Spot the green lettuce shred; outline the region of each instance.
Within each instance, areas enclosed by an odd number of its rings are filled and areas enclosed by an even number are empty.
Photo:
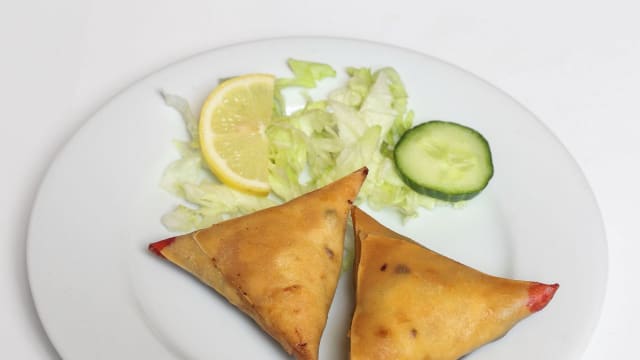
[[[179,96],[171,94],[166,93],[163,91],[160,92],[166,104],[167,105],[175,109],[181,116],[185,124],[187,130],[191,139],[190,145],[195,148],[199,148],[198,120],[192,111],[190,106],[187,100]]]
[[[289,59],[287,63],[294,76],[293,78],[278,78],[276,81],[276,86],[280,87],[299,86],[297,87],[313,88],[317,86],[317,81],[321,80],[328,77],[336,77],[336,71],[330,66],[326,64],[314,62],[293,59]]]
[[[320,106],[315,106],[320,101],[310,99],[306,107],[289,115],[280,115],[278,123],[284,122],[303,132],[306,136],[301,147],[296,147],[297,151],[307,153],[299,157],[307,159],[306,166],[287,167],[286,176],[272,176],[271,183],[279,196],[284,200],[291,199],[282,195],[282,189],[299,194],[327,184],[363,166],[367,166],[370,172],[358,198],[358,202],[367,202],[373,209],[394,208],[405,219],[417,216],[419,208],[432,208],[438,203],[435,199],[419,194],[408,187],[397,174],[393,161],[393,150],[401,135],[413,125],[414,113],[407,109],[408,96],[398,73],[392,68],[388,67],[373,71],[368,68],[351,67],[346,70],[349,77],[345,85],[330,92],[327,99],[323,99]],[[288,148],[272,143],[274,173],[283,173],[280,160]],[[308,126],[309,119],[323,125]],[[329,145],[325,147],[317,147],[318,140]]]

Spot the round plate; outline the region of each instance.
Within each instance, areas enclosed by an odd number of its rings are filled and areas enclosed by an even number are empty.
[[[607,250],[601,218],[592,194],[578,166],[554,136],[532,114],[507,95],[473,75],[434,58],[400,48],[361,41],[325,38],[286,38],[240,44],[215,50],[178,62],[132,85],[107,103],[74,136],[56,158],[43,181],[32,213],[28,243],[28,271],[34,299],[45,329],[62,357],[68,360],[99,359],[286,359],[286,354],[246,316],[237,311],[220,296],[184,272],[146,251],[148,243],[171,236],[160,223],[160,216],[179,202],[158,186],[163,169],[177,154],[171,140],[187,136],[180,115],[163,103],[159,90],[185,96],[196,110],[220,78],[251,72],[264,72],[290,77],[285,60],[290,57],[329,63],[342,74],[347,66],[394,67],[404,80],[418,122],[434,119],[454,121],[473,127],[488,139],[493,153],[496,174],[484,192],[461,209],[439,207],[405,223],[389,212],[373,213],[381,222],[441,253],[486,272],[499,276],[561,284],[555,298],[545,310],[524,320],[502,338],[472,353],[467,359],[579,359],[597,321],[605,288]],[[348,359],[347,331],[353,304],[350,274],[343,274],[322,340],[320,359]],[[346,78],[342,75],[326,84],[333,86]]]

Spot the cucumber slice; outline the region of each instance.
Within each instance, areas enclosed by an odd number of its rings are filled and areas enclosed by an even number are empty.
[[[473,129],[453,122],[437,121],[432,121],[415,126],[404,133],[396,145],[394,152],[394,159],[398,172],[408,186],[417,192],[445,201],[454,202],[471,199],[484,189],[493,175],[493,166],[490,148],[486,139],[479,133]]]

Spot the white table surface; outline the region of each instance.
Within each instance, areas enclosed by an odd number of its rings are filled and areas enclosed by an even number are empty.
[[[601,320],[584,355],[585,360],[630,358],[634,357],[640,319],[638,275],[640,271],[640,233],[638,229],[640,194],[639,148],[640,98],[640,3],[633,1],[580,1],[576,0],[520,2],[506,0],[464,1],[355,1],[333,0],[316,1],[202,0],[177,1],[159,0],[123,1],[41,0],[9,1],[0,1],[0,114],[0,166],[0,222],[0,357],[11,359],[58,359],[35,313],[26,276],[25,255],[26,229],[36,190],[56,152],[101,104],[134,81],[170,63],[199,52],[240,41],[294,35],[322,35],[372,40],[415,49],[461,66],[501,88],[532,110],[561,140],[580,165],[592,187],[604,218],[609,248],[609,281]]]

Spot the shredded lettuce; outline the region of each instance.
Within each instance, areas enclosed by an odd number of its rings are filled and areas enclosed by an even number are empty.
[[[414,113],[407,109],[408,96],[398,73],[392,68],[388,67],[373,71],[367,68],[350,67],[346,69],[349,79],[345,85],[330,92],[327,99],[319,100],[310,99],[306,106],[290,115],[278,114],[277,126],[291,125],[291,132],[300,131],[306,136],[297,136],[295,141],[290,141],[287,148],[277,141],[272,141],[271,150],[273,167],[271,181],[274,192],[287,201],[293,193],[300,194],[331,182],[363,166],[369,167],[369,175],[359,194],[358,201],[367,203],[375,209],[394,207],[404,219],[416,216],[419,208],[432,208],[438,203],[435,199],[419,194],[408,187],[397,174],[393,161],[393,150],[401,135],[412,126]],[[298,163],[293,167],[289,163],[281,160],[292,146],[301,160],[306,157],[306,164]],[[290,165],[283,167],[282,162]]]
[[[174,143],[181,157],[168,165],[161,180],[161,187],[185,201],[161,218],[167,229],[183,232],[205,227],[211,224],[287,201],[333,181],[363,166],[369,167],[369,174],[359,194],[358,203],[367,202],[373,209],[393,208],[404,218],[416,216],[419,208],[431,208],[438,204],[436,200],[417,193],[406,186],[397,173],[393,161],[393,148],[400,137],[413,123],[413,112],[407,109],[408,97],[400,76],[393,68],[387,67],[373,71],[369,68],[350,67],[345,70],[349,78],[344,85],[332,90],[325,99],[313,99],[305,94],[307,101],[303,108],[288,114],[285,100],[281,94],[282,89],[291,87],[303,89],[315,88],[323,79],[336,77],[336,71],[327,64],[291,59],[287,63],[294,77],[278,78],[276,82],[273,118],[266,131],[269,142],[269,181],[272,191],[271,196],[266,198],[243,193],[223,185],[208,170],[200,154],[197,130],[197,120],[190,108],[187,100],[175,95],[162,93],[165,103],[180,112],[191,139]]]
[[[293,59],[288,59],[287,64],[293,74],[294,78],[277,78],[275,83],[274,100],[274,116],[280,116],[285,114],[286,110],[285,100],[281,92],[282,89],[289,87],[316,88],[318,81],[336,76],[336,72],[332,67],[327,64]]]
[[[330,66],[326,64],[314,62],[293,59],[289,59],[287,63],[294,76],[293,78],[280,78],[276,80],[276,86],[283,87],[295,86],[308,88],[312,88],[316,87],[318,81],[328,77],[336,77],[336,71]]]
[[[196,118],[191,109],[187,100],[179,96],[171,94],[166,93],[163,91],[160,92],[166,104],[171,107],[178,111],[182,118],[185,123],[185,125],[191,139],[190,145],[195,148],[199,148],[198,122],[200,121]]]

